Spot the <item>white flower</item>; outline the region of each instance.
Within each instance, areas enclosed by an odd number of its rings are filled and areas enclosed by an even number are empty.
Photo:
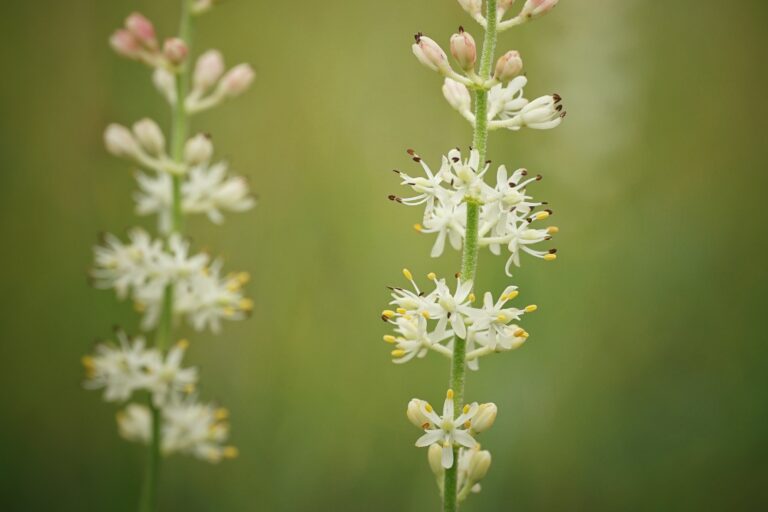
[[[117,332],[118,344],[104,343],[97,346],[93,356],[85,356],[82,361],[86,370],[87,379],[85,386],[91,389],[104,388],[104,400],[109,401],[126,401],[135,391],[146,391],[150,393],[156,406],[164,404],[172,394],[192,391],[197,381],[197,368],[181,368],[182,357],[189,343],[183,340],[176,344],[165,357],[157,348],[146,348],[144,338],[138,337],[131,341],[124,332]]]
[[[94,356],[84,356],[82,362],[86,371],[87,380],[84,385],[90,389],[104,389],[104,400],[110,402],[127,400],[137,390],[146,389],[152,380],[151,368],[155,353],[150,349],[146,349],[144,338],[138,337],[131,341],[124,332],[117,332],[118,344],[106,343],[100,344],[96,347]]]
[[[124,244],[115,237],[108,235],[103,246],[94,248],[96,265],[92,273],[96,286],[103,288],[114,288],[121,299],[130,295],[139,311],[144,313],[141,327],[147,330],[155,327],[162,309],[167,286],[173,286],[174,313],[186,316],[190,324],[197,330],[208,328],[215,332],[219,332],[221,319],[237,320],[244,318],[252,308],[252,302],[243,296],[242,287],[248,280],[248,275],[244,273],[221,276],[221,261],[210,262],[209,255],[202,253],[194,255],[189,252],[189,243],[177,234],[170,235],[165,249],[159,240],[153,241],[144,230],[136,229],[130,233],[130,244]]]
[[[452,390],[448,390],[444,404],[442,416],[437,415],[429,403],[415,399],[411,403],[415,403],[420,414],[416,415],[409,413],[409,418],[417,427],[422,428],[427,432],[416,441],[416,447],[425,447],[436,443],[442,445],[442,452],[441,463],[444,468],[452,468],[454,461],[453,446],[463,446],[469,448],[475,447],[477,443],[470,433],[471,421],[478,410],[479,404],[475,403],[466,405],[458,417],[454,417],[454,394]],[[409,409],[413,408],[409,403]]]
[[[213,165],[204,164],[193,167],[184,177],[181,188],[182,196],[182,211],[186,214],[205,214],[214,224],[221,224],[224,220],[223,211],[242,212],[251,209],[256,203],[249,190],[248,183],[243,177],[230,175],[226,162],[221,162]],[[137,213],[141,215],[157,214],[160,230],[167,233],[170,229],[172,188],[172,178],[166,174],[151,175],[140,173],[136,177],[140,190],[135,195]]]
[[[163,358],[159,350],[155,352],[157,356],[154,361],[150,363],[149,370],[151,377],[148,381],[147,388],[152,394],[155,406],[163,406],[174,395],[184,393],[189,393],[193,391],[198,379],[197,369],[193,367],[187,368],[182,368],[181,363],[185,352],[190,344],[185,340],[181,340],[173,346]]]
[[[230,274],[221,278],[221,261],[216,261],[204,272],[195,273],[187,279],[178,282],[175,289],[174,311],[178,314],[185,315],[191,326],[198,331],[208,328],[215,333],[220,332],[222,319],[233,320],[241,320],[254,308],[251,300],[243,296],[242,287],[249,279],[248,273]]]
[[[186,399],[175,398],[161,409],[162,422],[161,445],[162,453],[167,456],[176,453],[188,454],[213,463],[218,462],[224,458],[232,458],[237,456],[237,448],[225,445],[229,434],[229,427],[226,420],[228,415],[227,411],[210,405],[197,402],[192,396]],[[120,435],[127,439],[147,444],[151,438],[151,428],[152,422],[150,409],[143,405],[131,404],[118,414],[117,418]]]
[[[495,302],[490,293],[485,293],[482,307],[476,308],[471,305],[474,300],[471,282],[458,280],[455,291],[451,291],[444,279],[438,279],[432,272],[428,276],[435,286],[431,292],[427,293],[420,290],[409,270],[404,269],[403,274],[413,287],[414,291],[393,286],[391,304],[395,309],[382,311],[382,319],[393,326],[395,333],[384,335],[383,340],[395,346],[392,353],[394,363],[404,363],[424,356],[431,350],[449,358],[453,357],[454,335],[465,341],[467,366],[473,370],[477,370],[479,357],[496,352],[511,350],[523,344],[529,335],[514,322],[519,321],[523,314],[537,310],[534,304],[521,309],[508,307],[506,303],[519,295],[515,286],[508,286]]]
[[[125,244],[113,235],[107,233],[104,237],[104,244],[94,248],[95,269],[91,272],[95,286],[99,288],[114,288],[119,298],[125,298],[129,291],[146,285],[163,254],[162,242],[158,240],[152,240],[148,233],[140,228],[135,228],[128,233],[129,243]]]

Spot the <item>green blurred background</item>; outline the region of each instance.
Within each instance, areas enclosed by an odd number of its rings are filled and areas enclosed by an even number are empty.
[[[482,439],[495,458],[483,492],[469,501],[465,510],[759,510],[768,501],[768,381],[765,327],[766,171],[766,2],[566,0],[548,17],[501,36],[499,50],[519,49],[525,58],[532,96],[558,91],[565,99],[570,117],[555,131],[491,134],[490,158],[546,175],[533,192],[555,208],[560,259],[551,265],[527,259],[515,278],[525,302],[539,303],[540,312],[525,318],[532,341],[519,351],[486,359],[469,378],[468,398],[500,404],[498,423]],[[202,394],[232,409],[232,436],[241,458],[215,466],[180,456],[166,460],[162,477],[162,510],[196,511],[438,510],[438,498],[422,451],[412,446],[418,434],[403,415],[408,398],[417,396],[439,402],[447,383],[447,362],[434,356],[399,367],[390,363],[378,314],[388,299],[386,284],[400,283],[400,267],[449,274],[458,268],[458,253],[428,260],[432,239],[411,230],[420,213],[385,200],[399,189],[392,167],[414,170],[404,151],[412,146],[432,163],[451,147],[469,145],[469,127],[443,102],[439,79],[410,56],[411,34],[419,29],[443,43],[460,23],[481,34],[453,0],[279,2],[231,0],[200,21],[198,48],[220,47],[230,63],[251,61],[259,76],[246,96],[195,119],[194,129],[212,133],[218,152],[249,178],[261,201],[256,211],[230,216],[222,229],[196,218],[188,227],[195,244],[225,256],[229,268],[250,271],[256,308],[249,321],[226,324],[223,337],[192,334],[188,361],[202,368]],[[167,125],[168,110],[150,86],[145,68],[113,56],[106,39],[130,11],[141,10],[155,21],[161,36],[175,32],[178,2],[141,0],[6,2],[0,22],[4,76],[0,84],[1,342],[0,510],[9,511],[134,511],[145,449],[118,439],[113,406],[81,388],[80,356],[118,323],[134,333],[138,325],[130,305],[87,286],[86,274],[97,232],[152,224],[133,215],[131,166],[107,155],[100,140],[105,125],[152,116]],[[479,285],[498,293],[506,284],[502,258],[481,255]]]

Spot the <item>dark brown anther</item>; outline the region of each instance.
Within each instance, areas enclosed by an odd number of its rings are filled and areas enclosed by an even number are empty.
[[[549,255],[550,254],[555,254],[557,253],[557,249],[555,248],[548,250]]]
[[[418,43],[420,42],[420,38],[424,35],[420,32],[417,32],[414,36],[416,43]]]
[[[553,215],[553,211],[551,209],[547,209],[545,210],[549,215]]]
[[[454,163],[458,163],[460,160],[461,159],[457,157],[453,157],[452,160]]]
[[[528,173],[527,169],[522,169],[521,171],[521,175],[523,176],[527,176],[528,174]]]
[[[462,32],[463,34],[465,30],[464,30],[463,26],[459,26],[458,31],[461,35]]]
[[[544,177],[540,174],[538,174],[535,179],[537,180],[535,181],[541,181],[543,178]]]
[[[562,104],[558,104],[555,108],[558,112],[562,111],[563,107],[563,105]]]
[[[554,98],[555,103],[560,103],[558,102],[562,101],[562,97],[559,94],[555,93],[553,95],[552,93],[553,100]]]

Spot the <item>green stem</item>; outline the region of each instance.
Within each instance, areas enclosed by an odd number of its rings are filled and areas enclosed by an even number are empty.
[[[157,494],[161,457],[161,439],[162,421],[161,412],[152,402],[150,397],[149,405],[152,415],[152,434],[147,457],[147,463],[141,495],[139,508],[139,512],[157,512]],[[188,115],[183,101],[188,96],[190,67],[187,60],[176,76],[176,102],[173,108],[171,135],[171,157],[177,163],[182,163],[184,146],[188,137],[189,125]],[[174,294],[173,283],[166,286],[163,299],[163,307],[155,337],[155,346],[163,352],[168,348],[172,337]],[[174,174],[172,180],[171,233],[181,233],[183,229],[183,216],[181,190],[182,176]],[[187,44],[191,54],[192,38],[192,21],[190,0],[181,0],[181,12],[179,36]]]
[[[479,202],[469,199],[467,203],[466,230],[462,256],[461,280],[475,280],[477,270],[478,247]],[[497,0],[486,0],[486,17],[487,23],[480,60],[479,75],[483,78],[489,78],[497,39]],[[449,385],[454,392],[454,405],[456,410],[462,410],[464,398],[466,370],[466,340],[455,337]],[[475,98],[475,124],[473,138],[473,148],[479,152],[480,166],[485,162],[487,151],[488,123],[487,117],[488,91],[484,89],[477,89],[474,94]],[[444,512],[456,512],[458,508],[457,484],[458,448],[454,448],[454,465],[445,471],[443,508]]]

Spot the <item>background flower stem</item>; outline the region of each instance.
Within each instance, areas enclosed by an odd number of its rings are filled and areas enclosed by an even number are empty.
[[[151,396],[148,403],[152,414],[152,437],[149,447],[144,481],[142,489],[139,508],[139,512],[155,512],[157,508],[157,492],[160,468],[162,419],[159,409],[152,403]],[[183,161],[184,146],[188,136],[189,126],[188,117],[184,102],[189,88],[189,61],[186,61],[176,76],[176,102],[173,109],[171,132],[171,156],[175,162],[179,163]],[[172,337],[173,317],[173,283],[166,285],[162,310],[155,338],[155,346],[162,351],[166,351]],[[172,175],[171,233],[181,233],[183,229],[183,215],[181,193],[182,176],[176,174]],[[179,36],[191,51],[192,43],[192,21],[190,0],[181,0],[181,13],[179,31]]]
[[[478,251],[478,225],[480,204],[475,200],[467,200],[466,232],[462,255],[461,280],[474,280],[476,275]],[[479,168],[483,166],[486,158],[488,130],[487,113],[488,92],[484,89],[476,89],[474,96],[475,124],[473,138],[473,146],[479,153]],[[466,369],[466,341],[456,336],[454,340],[454,347],[449,386],[454,392],[454,408],[459,411],[463,407]],[[485,0],[487,23],[480,60],[479,75],[483,78],[490,77],[497,36],[496,24],[497,20],[496,0]],[[443,508],[444,512],[454,512],[458,510],[457,482],[458,478],[458,448],[454,448],[454,465],[445,471]]]

